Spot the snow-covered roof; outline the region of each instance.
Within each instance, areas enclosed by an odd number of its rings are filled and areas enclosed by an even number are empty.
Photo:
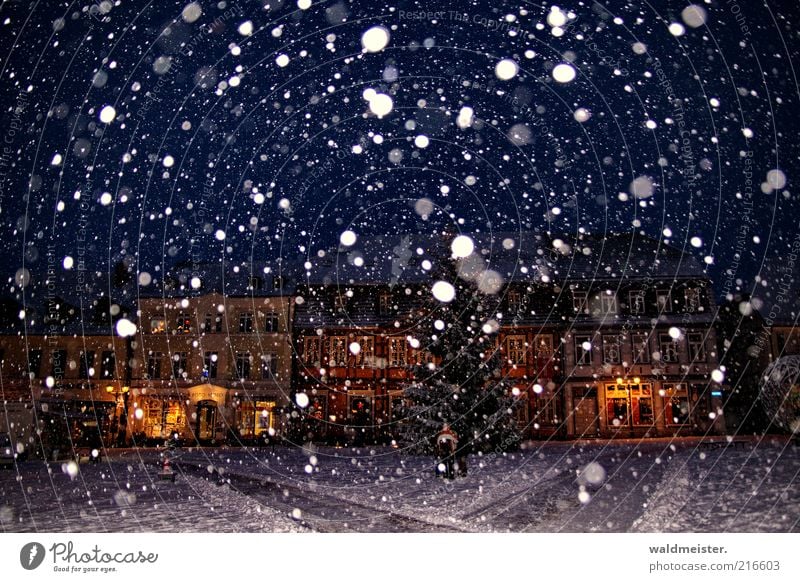
[[[474,243],[475,251],[467,260],[475,268],[483,267],[498,272],[505,281],[553,282],[603,280],[680,279],[707,278],[704,269],[694,255],[645,236],[627,234],[560,236],[523,232],[499,232],[501,233],[468,235]],[[397,235],[360,238],[351,246],[332,249],[323,257],[309,257],[303,280],[310,285],[373,285],[427,282],[431,277],[426,261],[434,264],[452,253],[450,246],[453,237]]]

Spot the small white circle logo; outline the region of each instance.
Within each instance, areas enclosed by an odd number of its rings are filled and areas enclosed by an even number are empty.
[[[23,546],[20,552],[20,562],[23,568],[27,570],[33,570],[40,566],[44,559],[46,554],[44,546],[42,544],[35,542],[30,542]]]

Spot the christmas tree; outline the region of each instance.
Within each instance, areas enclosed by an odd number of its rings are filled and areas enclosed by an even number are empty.
[[[405,447],[416,453],[433,453],[436,436],[447,424],[457,434],[459,454],[507,450],[518,446],[521,439],[513,413],[517,402],[511,393],[511,386],[502,376],[502,357],[496,346],[496,311],[499,304],[498,294],[482,292],[488,286],[480,284],[481,277],[487,277],[487,270],[475,271],[473,262],[457,255],[442,261],[435,273],[430,291],[439,303],[436,308],[430,344],[426,348],[435,363],[417,365],[413,369],[414,380],[404,388],[405,404],[401,431]]]

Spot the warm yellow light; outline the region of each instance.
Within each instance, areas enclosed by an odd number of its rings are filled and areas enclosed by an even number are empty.
[[[122,392],[125,393],[127,393],[129,391],[129,387],[127,386],[123,386],[122,388]]]
[[[639,377],[635,377],[634,379],[634,383],[636,384],[640,384],[641,383],[641,379]]]
[[[623,383],[623,378],[621,377],[617,377],[616,382],[618,385],[622,385]]]
[[[112,393],[114,391],[114,387],[109,385],[109,386],[106,387],[106,391],[109,393]]]

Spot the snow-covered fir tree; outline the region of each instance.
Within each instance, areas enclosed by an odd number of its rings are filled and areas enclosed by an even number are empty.
[[[405,406],[401,431],[405,447],[412,451],[429,453],[433,450],[436,436],[446,424],[458,435],[459,454],[507,450],[518,447],[521,439],[513,413],[518,400],[511,394],[511,385],[502,376],[502,357],[495,345],[493,320],[498,297],[480,293],[470,277],[465,277],[453,257],[443,260],[431,291],[440,304],[434,318],[434,332],[427,350],[435,358],[436,364],[421,364],[413,367],[414,380],[404,388]]]

